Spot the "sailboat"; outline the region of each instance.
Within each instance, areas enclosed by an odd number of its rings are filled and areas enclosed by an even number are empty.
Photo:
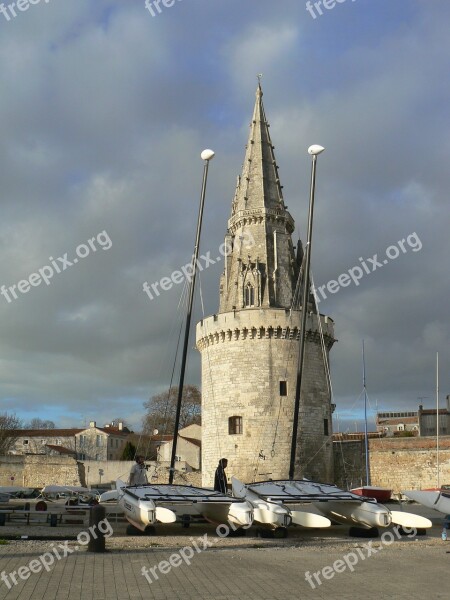
[[[179,383],[169,480],[169,484],[143,484],[130,486],[119,479],[116,483],[115,494],[108,492],[100,498],[102,502],[115,496],[129,523],[140,531],[150,532],[156,523],[174,523],[180,515],[201,515],[210,522],[224,524],[228,521],[236,528],[252,526],[253,518],[253,506],[248,502],[233,498],[220,492],[189,486],[173,484],[181,406],[193,303],[199,251],[201,228],[209,163],[216,153],[209,149],[201,152],[201,157],[204,162],[203,178],[195,244],[191,267],[192,276],[189,283],[189,294],[184,336],[184,341]]]
[[[364,431],[365,453],[365,460],[366,482],[364,486],[351,489],[350,491],[360,496],[375,498],[378,502],[387,502],[391,499],[392,493],[392,489],[371,485],[370,464],[369,454],[368,433],[367,404],[366,372],[365,363],[365,354],[364,339],[362,345],[363,380],[364,408],[364,420],[365,426]]]

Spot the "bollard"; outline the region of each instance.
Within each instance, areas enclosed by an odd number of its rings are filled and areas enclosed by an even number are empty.
[[[5,526],[6,522],[6,513],[0,513],[0,526]]]
[[[50,514],[50,526],[52,527],[56,527],[57,525],[58,519],[58,515],[56,514]]]
[[[89,519],[90,530],[91,532],[90,539],[88,545],[88,551],[91,552],[101,553],[106,551],[105,546],[105,538],[104,533],[101,532],[98,527],[99,522],[103,521],[106,516],[106,511],[105,507],[98,505],[91,507]]]

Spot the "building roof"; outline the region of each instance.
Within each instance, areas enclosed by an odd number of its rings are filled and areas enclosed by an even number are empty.
[[[413,417],[393,418],[383,419],[379,418],[377,421],[378,426],[387,425],[410,424],[418,424],[418,415],[417,417]]]
[[[132,433],[128,428],[124,427],[122,430],[117,427],[113,426],[102,427],[96,426],[91,426],[80,430],[79,429],[78,433],[85,434],[85,432],[91,431],[95,430],[100,431],[108,435],[117,435],[121,436],[122,435],[127,436]]]
[[[344,440],[348,441],[353,440],[362,440],[366,437],[364,432],[357,432],[351,433],[334,433],[332,436],[333,441],[339,441]],[[383,436],[381,432],[368,432],[368,439],[377,439]]]
[[[436,415],[436,409],[421,409],[420,413],[422,414],[420,415]],[[445,408],[440,408],[439,410],[439,414],[441,415],[445,415],[449,414],[448,410]]]
[[[179,437],[183,439],[200,448],[201,448],[201,441],[197,439],[183,436],[180,435]]]
[[[9,434],[12,436],[19,437],[71,437],[84,430],[80,429],[17,429],[13,430],[10,430]]]
[[[197,439],[187,437],[180,435],[177,437],[180,438],[200,448],[201,448],[201,441]],[[168,438],[163,441],[168,442],[172,442],[174,438],[173,436],[165,436],[163,437]]]

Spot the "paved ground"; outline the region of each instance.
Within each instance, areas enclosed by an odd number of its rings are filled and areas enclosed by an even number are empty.
[[[104,554],[90,554],[73,539],[69,542],[64,541],[63,528],[56,528],[63,537],[58,541],[13,541],[0,547],[0,598],[7,600],[134,600],[145,599],[168,600],[188,599],[213,600],[248,600],[351,599],[361,596],[369,600],[389,597],[395,599],[448,599],[448,584],[446,578],[450,563],[450,543],[440,540],[441,519],[437,518],[427,537],[400,538],[394,533],[375,540],[348,538],[345,529],[334,528],[322,533],[292,529],[288,540],[268,540],[254,537],[220,540],[212,526],[196,525],[186,530],[180,528],[168,536],[159,535],[152,538],[125,538],[119,526],[106,542],[108,552]],[[48,573],[43,566],[41,558],[48,563]],[[304,578],[309,571],[311,584]],[[147,578],[141,573],[144,566]],[[205,542],[212,545],[204,549]]]
[[[49,572],[31,574],[29,578],[8,590],[4,581],[0,586],[0,596],[7,600],[50,599],[64,598],[70,600],[149,599],[167,600],[178,599],[231,600],[237,599],[262,600],[276,599],[291,600],[302,598],[353,599],[360,596],[373,600],[386,597],[397,599],[448,598],[448,585],[446,579],[450,557],[446,552],[444,545],[432,547],[416,547],[413,541],[384,548],[375,555],[356,564],[353,572],[336,573],[332,579],[327,581],[320,575],[323,582],[314,589],[305,580],[305,571],[316,572],[342,558],[345,553],[335,550],[331,552],[309,548],[211,549],[195,556],[189,566],[184,563],[164,575],[159,571],[154,571],[159,579],[149,583],[140,571],[144,565],[149,569],[158,565],[167,571],[167,560],[174,550],[145,550],[113,551],[107,554],[90,554],[82,550],[56,562]],[[39,555],[39,550],[28,548],[23,541],[20,545],[9,546],[2,552],[0,567],[7,574],[30,562]],[[149,572],[150,580],[155,577]]]

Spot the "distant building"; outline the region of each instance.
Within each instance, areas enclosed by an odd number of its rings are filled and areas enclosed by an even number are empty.
[[[124,427],[122,422],[101,427],[97,427],[96,422],[91,420],[89,428],[79,431],[75,436],[75,447],[78,460],[94,460],[103,461],[114,460],[120,460],[127,440],[131,432],[128,428]]]
[[[437,427],[436,409],[424,409],[422,405],[421,405],[418,412],[419,416],[419,420],[420,436],[436,436],[436,425]],[[439,435],[450,435],[450,395],[447,395],[446,400],[446,408],[439,408]]]
[[[388,412],[377,413],[376,423],[377,431],[387,437],[396,436],[398,437],[408,435],[424,437],[431,436],[436,436],[436,409],[425,409],[420,404],[418,411]],[[450,395],[446,396],[446,408],[439,408],[439,435],[450,435]]]
[[[91,421],[89,428],[83,429],[78,428],[58,429],[35,429],[31,430],[21,429],[11,431],[11,437],[16,438],[8,454],[15,455],[28,455],[73,456],[78,460],[98,460],[104,461],[121,459],[125,444],[131,434],[130,430],[121,423],[108,425],[101,428],[97,426],[95,421]]]
[[[177,442],[176,464],[175,467],[178,470],[185,470],[187,467],[180,467],[181,463],[185,463],[189,470],[201,470],[201,425],[194,424],[179,430]],[[173,435],[168,440],[160,442],[157,451],[157,461],[164,465],[170,463],[173,445]]]
[[[10,449],[9,454],[16,455],[26,455],[30,454],[37,455],[53,455],[56,453],[63,454],[68,452],[73,453],[76,451],[75,442],[75,437],[82,429],[50,429],[46,430],[40,429],[21,429],[11,431],[11,437],[15,438],[14,444]]]
[[[416,436],[419,435],[419,417],[417,411],[403,411],[401,412],[387,412],[377,413],[376,423],[377,431],[387,437],[394,436],[405,435],[405,432],[410,432],[410,435]]]

